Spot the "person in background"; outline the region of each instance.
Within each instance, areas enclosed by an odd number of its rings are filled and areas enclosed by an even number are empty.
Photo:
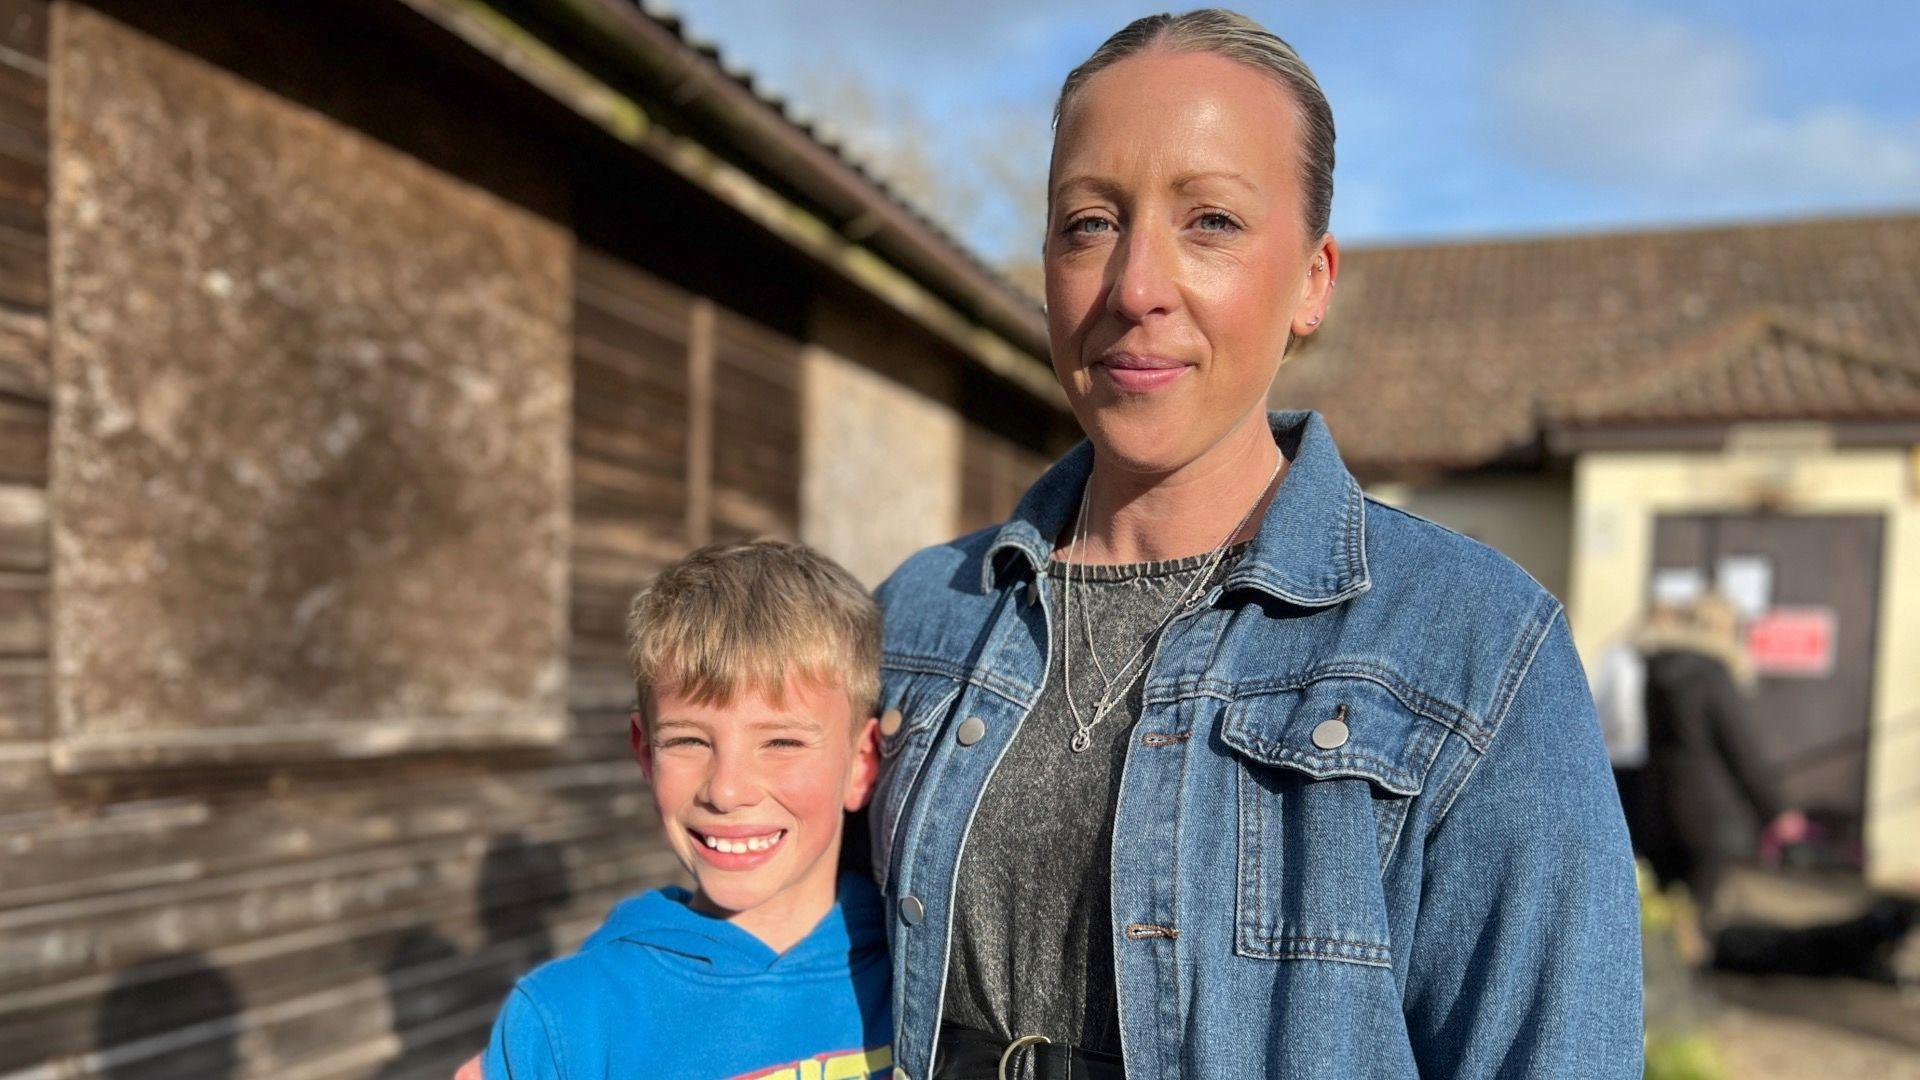
[[[1646,632],[1644,624],[1611,646],[1598,662],[1593,673],[1593,693],[1601,730],[1630,834],[1637,841],[1644,830],[1643,793],[1644,768],[1647,757],[1646,717],[1646,661],[1638,638]]]
[[[1637,643],[1645,658],[1644,724],[1645,728],[1644,812],[1637,824],[1636,846],[1649,861],[1661,885],[1684,882],[1704,911],[1710,909],[1715,892],[1730,865],[1752,861],[1765,834],[1790,844],[1803,839],[1808,829],[1804,813],[1788,807],[1746,714],[1745,697],[1754,682],[1740,639],[1738,614],[1723,597],[1711,592],[1683,607],[1656,607]]]
[[[1711,592],[1688,606],[1656,609],[1639,641],[1646,658],[1645,713],[1647,750],[1643,811],[1635,821],[1635,841],[1663,887],[1684,882],[1700,913],[1700,929],[1715,969],[1760,974],[1847,975],[1892,981],[1898,977],[1891,964],[1892,949],[1914,924],[1914,904],[1890,896],[1877,899],[1855,918],[1813,926],[1781,926],[1737,918],[1722,891],[1732,868],[1755,862],[1759,853],[1806,841],[1811,830],[1805,813],[1788,803],[1747,716],[1746,702],[1755,682],[1741,643],[1739,615],[1726,599]]]

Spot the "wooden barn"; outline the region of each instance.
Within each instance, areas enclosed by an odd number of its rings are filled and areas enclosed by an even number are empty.
[[[906,552],[1000,516],[1073,428],[1048,371],[1038,308],[676,27],[624,0],[349,0],[323,5],[158,0],[0,0],[0,1077],[442,1077],[477,1048],[512,977],[576,942],[618,897],[674,876],[625,742],[624,605],[655,567],[707,539],[774,533],[816,542],[873,582]]]

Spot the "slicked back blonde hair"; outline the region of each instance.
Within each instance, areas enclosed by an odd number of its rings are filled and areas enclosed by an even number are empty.
[[[844,686],[857,721],[873,714],[879,697],[880,613],[873,599],[844,568],[805,545],[781,541],[711,543],[666,568],[633,602],[626,620],[631,663],[641,714],[646,718],[656,694],[666,690],[702,704],[725,704],[744,692],[759,692],[781,705],[789,674],[821,685]]]
[[[1288,43],[1251,18],[1227,9],[1205,8],[1178,14],[1157,14],[1139,18],[1111,36],[1065,78],[1052,116],[1056,127],[1075,96],[1093,75],[1128,57],[1155,49],[1216,55],[1245,64],[1279,83],[1295,101],[1301,120],[1300,168],[1304,192],[1304,218],[1308,244],[1315,244],[1328,233],[1333,189],[1335,129],[1331,108],[1312,71]]]

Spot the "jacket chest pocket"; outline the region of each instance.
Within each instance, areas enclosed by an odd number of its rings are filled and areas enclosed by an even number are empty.
[[[1386,686],[1367,678],[1330,676],[1234,700],[1223,723],[1222,738],[1239,755],[1236,953],[1271,959],[1323,959],[1384,966],[1391,965],[1391,941],[1382,871],[1445,731],[1439,724],[1406,708]]]
[[[869,821],[874,877],[884,890],[892,863],[894,842],[916,781],[936,734],[959,693],[961,681],[947,675],[887,668],[883,663],[881,701],[881,771],[869,804]]]

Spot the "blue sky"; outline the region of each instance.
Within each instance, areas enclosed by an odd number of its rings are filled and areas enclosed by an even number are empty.
[[[1491,0],[1325,0],[1318,4],[1250,2],[1241,8],[1289,40],[1315,70],[1333,106],[1339,133],[1333,227],[1343,241],[1358,244],[1920,209],[1920,0],[1676,0],[1666,3]],[[924,209],[992,259],[1037,248],[1039,212],[1032,204],[1044,176],[1051,100],[1066,71],[1144,7],[1096,0],[672,0],[693,35],[715,43],[729,62],[833,125],[857,152],[884,163],[911,157],[935,178]],[[869,109],[845,109],[851,87],[865,93]]]

